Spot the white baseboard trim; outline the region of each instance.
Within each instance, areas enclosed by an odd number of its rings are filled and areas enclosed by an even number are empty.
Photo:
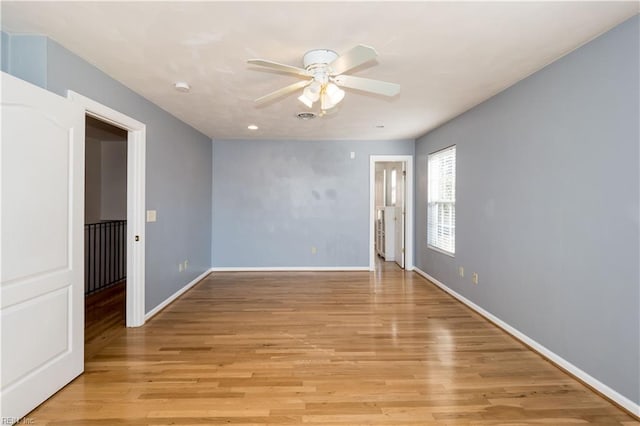
[[[588,385],[618,405],[637,417],[640,417],[640,405],[632,401],[590,375],[518,330],[503,321],[481,307],[448,287],[436,279],[415,266],[414,271],[481,315],[514,337],[522,342],[559,367]]]
[[[211,270],[209,269],[204,272],[193,280],[177,291],[170,296],[150,311],[145,314],[145,321],[149,320],[163,309],[174,301],[183,294],[210,274]]]
[[[209,270],[212,272],[302,272],[306,271],[313,272],[321,272],[342,271],[346,272],[355,271],[369,271],[369,266],[355,267],[344,266],[330,267],[307,266],[309,267],[213,267]]]

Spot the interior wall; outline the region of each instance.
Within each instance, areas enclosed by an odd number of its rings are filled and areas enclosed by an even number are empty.
[[[376,206],[390,206],[394,205],[401,206],[404,201],[404,194],[402,184],[403,162],[376,162],[375,170],[376,182],[375,190],[376,192]],[[392,170],[396,170],[397,187],[396,201],[395,205],[392,202]]]
[[[403,163],[401,162],[384,162],[383,167],[386,171],[387,181],[385,182],[386,188],[386,196],[385,205],[390,206],[402,206],[404,199],[402,183]],[[394,203],[392,192],[393,183],[392,179],[394,169],[396,174],[396,198]]]
[[[127,131],[88,116],[85,120],[85,223],[96,223],[102,221],[127,220]]]
[[[115,140],[117,141],[106,140],[101,142],[101,220],[127,220],[127,140]]]
[[[369,179],[370,155],[412,155],[414,151],[414,140],[390,141],[325,141],[215,140],[214,144],[213,177],[213,219],[212,266],[217,267],[244,268],[251,267],[369,267]],[[355,152],[355,159],[350,159],[350,152]]]
[[[2,71],[41,87],[46,87],[47,83],[47,58],[46,54],[47,48],[47,41],[46,37],[35,35],[13,35],[5,32],[1,32],[0,37],[2,40]]]
[[[42,36],[24,36],[2,33],[2,38],[8,38],[11,52],[18,53],[14,46],[20,46],[20,61],[14,62],[10,54],[8,69],[12,74],[24,79],[29,70],[12,65],[32,63],[37,64],[39,73],[44,63],[45,77],[32,82],[66,98],[67,90],[72,90],[146,124],[146,208],[157,210],[157,222],[147,223],[145,248],[146,254],[146,277],[145,305],[148,312],[210,268],[211,254],[211,157],[211,139],[134,92],[49,38]],[[186,272],[179,272],[178,264],[189,259],[189,266]],[[28,40],[22,37],[36,37]]]
[[[639,17],[635,17],[416,141],[417,186],[416,221],[417,266],[441,282],[637,404],[640,403],[640,346],[639,197],[640,189],[639,72]],[[457,145],[456,253],[454,259],[426,247],[427,154],[452,145]],[[479,285],[471,284],[471,272],[479,273]],[[458,266],[465,266],[465,278],[459,277]]]
[[[6,73],[9,73],[9,59],[10,39],[10,35],[3,31],[0,34],[0,43],[1,41],[0,50],[0,70]]]
[[[384,189],[385,181],[384,168],[381,162],[376,162],[375,167],[375,206],[377,207],[384,206],[384,194],[385,196]]]
[[[100,140],[89,137],[85,137],[85,224],[91,224],[99,222],[101,218],[102,167],[102,155],[101,148],[102,144]]]

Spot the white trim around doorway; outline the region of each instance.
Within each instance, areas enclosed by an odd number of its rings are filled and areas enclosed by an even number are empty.
[[[126,327],[139,327],[145,323],[145,180],[146,154],[146,125],[140,122],[106,106],[73,91],[69,90],[66,97],[83,108],[87,115],[128,131],[127,144],[127,269],[126,292]]]
[[[405,211],[405,270],[410,271],[414,269],[414,234],[413,230],[414,226],[414,159],[412,155],[370,155],[370,195],[369,246],[369,256],[370,260],[369,271],[375,271],[375,166],[376,162],[404,162],[406,166],[406,178],[405,182],[406,186],[405,190],[406,194]]]

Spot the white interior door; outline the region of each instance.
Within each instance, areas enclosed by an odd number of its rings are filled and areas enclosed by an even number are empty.
[[[66,99],[2,72],[1,112],[2,116],[1,169],[1,221],[0,288],[1,378],[0,417],[18,420],[82,372],[84,352],[83,265],[83,218],[84,110]]]

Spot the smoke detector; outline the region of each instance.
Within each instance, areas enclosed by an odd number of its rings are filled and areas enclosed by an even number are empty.
[[[186,93],[190,91],[190,85],[186,82],[181,81],[175,83],[174,86],[177,91],[184,93]]]

